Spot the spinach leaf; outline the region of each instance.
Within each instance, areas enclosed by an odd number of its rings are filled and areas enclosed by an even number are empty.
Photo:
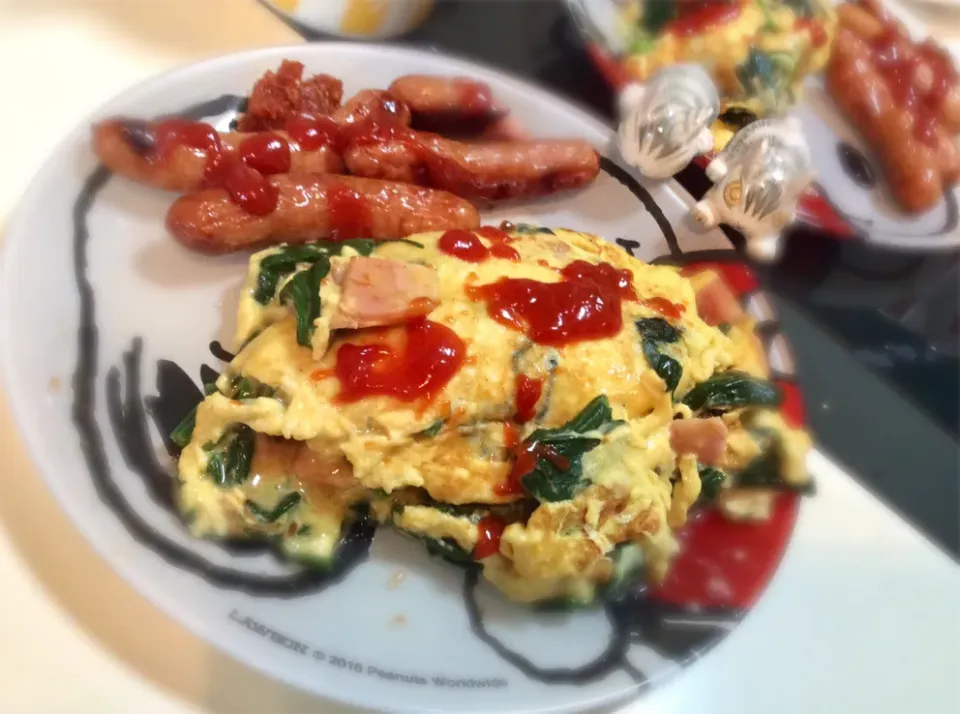
[[[298,273],[285,285],[280,294],[280,302],[291,306],[296,314],[297,332],[297,343],[303,346],[310,346],[315,329],[314,321],[319,317],[321,308],[319,292],[321,280],[327,275],[330,266],[328,258],[322,257],[311,267]]]
[[[587,404],[576,416],[559,430],[580,432],[599,431],[604,434],[625,422],[612,419],[612,410],[606,395],[600,395]],[[532,438],[538,434],[559,431],[549,429],[545,430],[539,429],[533,433]]]
[[[206,474],[222,487],[237,485],[241,484],[249,475],[250,465],[254,454],[255,433],[250,427],[244,424],[235,424],[230,426],[216,442],[205,445],[204,449],[209,452]]]
[[[299,263],[313,263],[328,256],[329,251],[321,245],[315,244],[300,245],[287,247],[279,252],[265,257],[260,263],[256,289],[253,298],[262,304],[267,304],[274,298],[280,279],[295,271]]]
[[[183,419],[171,433],[170,436],[171,441],[182,449],[188,445],[192,437],[196,421],[197,406],[195,406]],[[216,386],[212,383],[205,383],[204,388],[205,395],[209,395],[216,391]]]
[[[679,362],[673,358],[660,353],[656,342],[649,339],[643,339],[643,346],[644,354],[651,367],[664,382],[666,386],[666,390],[672,394],[678,385],[682,375],[682,368]]]
[[[364,238],[339,241],[318,241],[310,243],[285,247],[263,259],[260,264],[256,288],[253,295],[255,300],[266,306],[273,298],[280,280],[295,271],[299,265],[306,263],[311,265],[324,260],[329,261],[330,256],[340,255],[344,247],[350,247],[362,256],[370,256],[380,244],[392,242],[403,242],[421,248],[422,244],[408,239],[378,240]]]
[[[642,548],[637,542],[627,542],[617,545],[610,556],[613,562],[614,568],[612,577],[603,590],[603,597],[611,599],[618,599],[623,597],[628,591],[632,585],[642,578],[645,561]]]
[[[701,491],[699,500],[702,502],[712,502],[719,494],[721,488],[727,476],[718,469],[700,464],[698,464],[698,471],[701,482]]]
[[[774,65],[770,55],[751,46],[746,59],[736,68],[736,75],[741,85],[748,94],[759,94],[776,86]]]
[[[790,82],[796,70],[796,58],[789,53],[781,52],[770,53],[751,47],[746,58],[736,69],[737,77],[746,94],[775,103],[784,99],[784,95],[788,95]]]
[[[703,410],[725,410],[753,406],[777,406],[781,403],[783,396],[781,391],[775,384],[736,370],[730,370],[713,376],[689,390],[680,401],[695,412]]]
[[[267,509],[250,500],[245,501],[246,508],[262,523],[273,523],[275,522],[299,503],[302,495],[298,492],[291,492],[286,495],[271,509]],[[299,528],[297,534],[300,534]]]
[[[569,500],[584,486],[582,456],[601,443],[599,438],[583,436],[598,431],[603,435],[624,422],[612,420],[612,411],[606,396],[601,395],[593,400],[576,416],[561,427],[553,429],[537,429],[524,442],[523,449],[536,456],[535,464],[531,471],[521,478],[521,485],[540,502],[551,502]]]
[[[196,422],[197,407],[194,407],[175,428],[169,436],[172,442],[182,449],[188,445],[192,437]]]
[[[657,38],[644,33],[639,33],[630,40],[628,51],[630,55],[642,55],[651,52],[657,45]]]
[[[514,224],[513,232],[514,232],[520,235],[526,235],[543,234],[556,235],[551,229],[546,227],[523,223]]]
[[[806,483],[794,485],[788,483],[782,478],[783,466],[782,450],[778,442],[774,442],[767,450],[755,458],[742,469],[734,475],[734,485],[738,487],[791,491],[811,495],[814,491],[814,485],[812,479]]]
[[[679,338],[681,333],[678,329],[662,318],[643,318],[636,321],[636,326],[641,335],[643,351],[649,365],[665,383],[667,391],[673,394],[682,376],[682,367],[677,360],[660,352],[660,344],[665,343],[675,343]]]
[[[444,419],[437,419],[429,426],[416,434],[416,436],[427,438],[435,437],[442,429],[444,424]]]
[[[231,399],[237,400],[252,399],[262,397],[273,397],[277,395],[277,391],[274,387],[264,384],[255,378],[237,374],[232,376],[223,395]]]
[[[423,538],[427,550],[429,554],[442,559],[452,564],[464,567],[474,563],[471,553],[466,552],[455,540],[448,538],[438,539],[434,538]]]
[[[784,5],[792,9],[798,18],[811,18],[815,16],[815,12],[811,0],[782,0]]]
[[[647,2],[643,4],[643,14],[639,21],[640,26],[649,35],[654,36],[658,34],[668,23],[674,19],[677,13],[677,4],[678,0],[658,0],[654,2]]]
[[[680,337],[681,333],[679,329],[673,326],[663,318],[655,317],[657,318],[642,318],[636,321],[636,326],[642,337],[658,342],[675,343]]]

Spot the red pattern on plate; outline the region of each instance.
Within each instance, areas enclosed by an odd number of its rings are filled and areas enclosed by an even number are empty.
[[[737,523],[729,520],[713,509],[700,512],[676,533],[682,549],[662,583],[648,590],[648,597],[676,605],[715,607],[749,608],[757,599],[777,568],[795,525],[799,499],[795,494],[778,494],[771,519],[763,523]]]
[[[706,269],[716,271],[736,295],[742,304],[745,297],[759,288],[759,282],[750,270],[745,264],[737,262],[715,261],[699,261],[684,266],[681,270],[682,275],[689,276]]]
[[[694,515],[688,523],[675,532],[682,548],[663,582],[649,589],[649,598],[680,606],[749,608],[758,598],[778,567],[793,531],[801,498],[792,492],[777,495],[770,521],[760,523],[737,523],[727,519],[715,509],[704,510]],[[745,264],[739,262],[699,261],[683,266],[682,273],[689,274],[707,268],[717,271],[743,304],[747,296],[759,289],[759,281]],[[805,422],[804,409],[799,389],[794,383],[784,380],[775,380],[785,395],[780,411],[786,422],[792,427],[801,427]]]
[[[795,383],[782,380],[775,380],[777,385],[780,387],[784,395],[784,400],[780,408],[780,412],[785,422],[790,426],[794,428],[800,428],[804,426],[806,422],[805,417],[805,412],[803,403],[799,388]]]

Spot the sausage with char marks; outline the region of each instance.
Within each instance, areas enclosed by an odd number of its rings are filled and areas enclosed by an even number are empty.
[[[134,119],[111,119],[95,125],[93,132],[93,146],[98,159],[112,171],[127,178],[161,189],[184,192],[200,189],[207,184],[205,174],[210,154],[209,150],[183,144],[158,154],[155,130],[158,124]],[[338,153],[328,146],[321,146],[315,150],[305,151],[284,131],[266,133],[280,138],[289,145],[289,168],[283,172],[302,173],[340,173],[343,169],[343,163]],[[219,134],[220,151],[226,155],[233,155],[246,140],[256,137],[264,137],[265,133],[229,132]]]
[[[448,134],[469,135],[482,133],[488,125],[504,117],[507,112],[494,98],[491,88],[486,84],[467,77],[449,77],[425,75],[406,75],[396,79],[388,88],[392,95],[409,106],[412,113],[412,124],[414,128]]]
[[[488,201],[534,197],[582,187],[592,181],[599,172],[599,159],[595,150],[586,142],[577,140],[559,141],[499,142],[465,144],[429,134],[416,134],[411,136],[359,145],[347,149],[343,157],[347,171],[358,176],[408,182],[449,191],[470,200]]]

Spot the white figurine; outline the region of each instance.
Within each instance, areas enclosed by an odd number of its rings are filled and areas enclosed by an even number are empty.
[[[695,156],[709,152],[713,147],[711,128],[719,113],[720,101],[716,88],[706,71],[698,65],[684,64],[664,67],[653,74],[645,84],[630,84],[619,94],[620,122],[618,133],[618,141],[620,152],[626,162],[635,167],[646,177],[661,179],[670,177],[686,166]]]
[[[715,184],[692,209],[693,216],[707,228],[723,223],[742,231],[747,240],[747,251],[755,260],[767,262],[776,259],[779,253],[781,229],[794,220],[799,197],[815,176],[809,150],[799,121],[793,117],[786,119],[769,119],[756,121],[737,132],[726,147],[706,168],[706,175]]]

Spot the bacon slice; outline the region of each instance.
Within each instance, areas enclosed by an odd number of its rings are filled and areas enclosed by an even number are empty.
[[[706,419],[684,419],[672,421],[670,432],[670,446],[677,455],[689,453],[694,454],[699,462],[703,464],[714,464],[721,458],[724,452],[727,433],[727,427],[719,416]]]
[[[696,294],[696,302],[698,314],[708,325],[715,326],[723,323],[736,324],[744,315],[737,297],[724,280],[715,272],[707,270],[698,275],[694,283]]]
[[[341,278],[342,295],[336,312],[331,319],[331,329],[356,329],[402,323],[427,314],[435,308],[439,301],[439,290],[437,274],[433,268],[404,262],[370,257],[355,257],[348,264]]]

